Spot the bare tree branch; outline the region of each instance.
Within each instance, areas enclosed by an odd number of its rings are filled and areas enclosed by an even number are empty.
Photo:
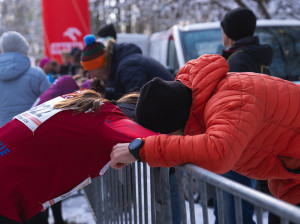
[[[241,7],[248,8],[248,6],[241,0],[235,0],[236,3]]]
[[[264,5],[262,0],[254,0],[258,5],[258,6],[262,13],[265,17],[267,19],[271,19],[271,17],[267,10],[266,9]]]

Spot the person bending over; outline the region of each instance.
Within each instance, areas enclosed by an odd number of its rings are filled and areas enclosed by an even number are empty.
[[[300,142],[300,85],[275,77],[262,74],[247,72],[240,73],[236,72],[228,73],[228,65],[225,59],[219,55],[203,55],[196,59],[187,62],[180,70],[174,80],[191,89],[192,93],[192,107],[178,109],[178,114],[182,110],[190,109],[190,113],[185,126],[185,136],[166,135],[164,134],[142,138],[142,143],[135,147],[133,154],[129,151],[130,143],[116,144],[112,149],[110,167],[119,169],[139,159],[143,162],[147,162],[151,167],[170,167],[190,163],[219,174],[225,173],[231,170],[251,178],[268,180],[270,191],[276,197],[292,204],[300,204],[300,158],[299,154]],[[160,81],[165,83],[164,88],[160,88],[160,95],[142,106],[146,110],[159,102],[165,104],[174,103],[174,99],[171,101],[167,94],[169,90],[168,85],[164,80]],[[142,87],[141,96],[144,88],[149,88],[148,95],[157,91],[156,82],[152,80]],[[139,112],[141,108],[138,101],[137,109],[137,121],[139,121]]]
[[[0,175],[0,223],[20,223],[29,219],[42,210],[57,202],[90,183],[91,179],[104,174],[108,167],[112,146],[119,142],[128,142],[138,137],[146,137],[155,133],[144,128],[126,117],[119,108],[103,98],[97,93],[91,90],[84,90],[55,98],[16,116],[0,129],[0,156],[1,160],[0,167],[2,171]]]

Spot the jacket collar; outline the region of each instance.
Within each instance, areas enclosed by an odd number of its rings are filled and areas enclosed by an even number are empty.
[[[238,40],[227,50],[223,50],[221,55],[227,59],[233,53],[244,46],[254,44],[259,44],[259,40],[257,36],[247,36],[249,37],[245,37]]]

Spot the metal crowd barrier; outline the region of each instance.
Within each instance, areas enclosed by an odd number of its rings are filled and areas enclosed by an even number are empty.
[[[165,224],[172,223],[172,219],[169,178],[169,168],[151,168],[143,163],[135,163],[118,171],[111,169],[103,176],[93,179],[93,183],[85,188],[85,193],[88,199],[94,215],[96,224],[121,223],[135,223],[143,224],[152,223]],[[263,224],[267,223],[264,214],[269,211],[280,217],[281,224],[296,223],[300,224],[300,208],[284,202],[266,194],[252,189],[196,166],[188,164],[174,168],[177,181],[181,210],[182,224],[190,223],[209,224],[216,222],[211,218],[212,208],[208,207],[207,201],[210,193],[208,187],[214,186],[218,203],[218,207],[217,211],[220,224],[224,224],[223,207],[223,191],[228,192],[234,195],[235,207],[236,223],[243,223],[242,214],[242,199],[254,204],[255,210],[256,224]],[[196,203],[194,192],[200,191],[200,201]],[[199,207],[202,214],[198,213]]]

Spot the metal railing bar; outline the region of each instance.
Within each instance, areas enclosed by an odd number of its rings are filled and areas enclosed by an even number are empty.
[[[195,219],[195,215],[194,200],[193,194],[194,188],[192,177],[189,173],[188,176],[188,182],[192,184],[189,185],[189,201],[188,199],[189,203],[190,213],[190,218],[191,224],[195,224],[196,223]]]
[[[110,174],[111,172],[110,170],[107,175],[108,176],[105,176],[106,181],[105,182],[104,187],[105,197],[104,201],[110,202],[109,201],[109,196],[110,195],[106,194],[107,190],[107,185],[109,185],[109,177],[112,175]],[[109,214],[110,216],[109,212],[105,212],[104,214],[105,218],[104,220],[106,224],[107,222],[108,224]]]
[[[154,198],[156,198],[155,193],[155,183],[154,172],[154,168],[150,168],[150,181],[151,179],[150,183],[151,191],[150,190],[151,194],[151,217],[152,223],[156,223],[155,210],[155,203],[156,199]]]
[[[144,176],[143,174],[144,179],[143,180],[144,196],[144,215],[145,213],[144,217],[145,217],[144,221],[146,221],[143,223],[148,224],[148,196],[147,198],[148,192],[148,183],[147,185],[148,177],[147,167],[146,163],[143,163],[143,170]]]
[[[118,216],[120,220],[121,223],[123,223],[123,219],[122,204],[122,196],[123,198],[122,190],[122,186],[119,182],[118,184],[118,197],[117,199],[118,205],[117,207],[119,212],[119,216]]]
[[[201,194],[200,202],[201,208],[202,206],[203,220],[204,224],[208,224],[209,223],[208,218],[208,214],[207,197],[207,192],[206,183],[202,181],[200,181],[200,191],[201,189],[200,196]]]
[[[177,168],[181,169],[185,169],[195,174],[197,178],[201,179],[206,182],[215,186],[217,186],[227,192],[237,196],[243,199],[261,207],[264,207],[266,210],[271,211],[276,210],[278,216],[287,218],[291,221],[296,223],[300,223],[300,209],[295,206],[255,190],[235,182],[216,174],[191,164],[186,164]]]
[[[100,177],[98,181],[99,181],[100,184],[96,185],[93,186],[100,186],[100,188],[98,192],[100,192],[99,198],[100,200],[100,208],[97,209],[100,209],[100,214],[98,219],[103,220],[104,220],[104,214],[103,205],[102,207],[104,199],[103,198],[103,177]]]
[[[113,183],[114,195],[113,199],[114,203],[114,208],[117,208],[118,204],[118,184],[119,186],[118,179],[118,172],[115,171],[114,174],[115,178]],[[114,209],[114,212],[115,210],[114,216],[116,223],[119,223],[119,219],[118,210]]]
[[[139,222],[140,224],[143,223],[143,218],[142,213],[143,215],[142,202],[142,188],[141,179],[142,181],[141,174],[141,163],[137,163],[138,165],[138,176],[137,174],[138,180],[138,203],[139,207],[138,205],[139,213]]]
[[[136,195],[137,191],[136,190],[136,168],[137,164],[135,163],[133,164],[132,165],[132,180],[133,190],[133,194],[134,210],[134,223],[136,224],[137,222],[137,199]]]
[[[133,177],[131,175],[131,165],[127,166],[126,169],[127,182],[128,188],[128,199],[129,203],[128,208],[129,218],[129,222],[132,223],[132,179]]]
[[[263,209],[261,207],[257,206],[255,206],[255,210],[257,221],[256,219],[257,223],[258,224],[263,224]]]
[[[234,196],[234,202],[236,223],[243,223],[242,208],[242,202],[241,198],[240,198],[236,196]]]
[[[218,221],[219,224],[223,224],[225,223],[224,218],[223,196],[223,192],[221,188],[216,188],[217,204]]]
[[[185,200],[184,196],[182,183],[182,179],[181,175],[180,170],[175,169],[175,172],[178,185],[178,189],[179,195],[181,206],[181,210],[182,220],[183,224],[187,224],[187,220],[186,207]]]
[[[161,184],[161,171],[160,173],[161,168],[154,168],[154,174],[155,180],[154,178],[155,186],[155,206],[155,210],[156,224],[163,224],[164,222],[163,212],[162,197],[161,193],[162,193],[160,188]]]
[[[125,223],[128,223],[128,212],[129,214],[128,208],[129,204],[128,199],[128,193],[129,189],[127,183],[127,182],[125,179],[123,182],[122,180],[123,192],[124,192],[123,197],[123,206],[122,204],[123,209],[122,209],[123,211]],[[127,169],[122,169],[122,176],[125,177],[126,177],[126,175]]]
[[[160,168],[160,180],[161,186],[165,186],[162,188],[160,188],[161,194],[161,201],[162,209],[163,223],[172,223],[172,217],[171,202],[170,189],[170,185],[169,181],[170,177],[169,169]]]

